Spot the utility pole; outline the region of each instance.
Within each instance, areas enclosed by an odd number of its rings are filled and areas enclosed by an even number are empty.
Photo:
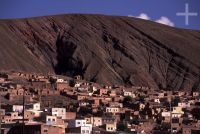
[[[172,91],[170,91],[170,133],[172,134],[173,133],[172,130],[172,105],[171,107],[172,101]]]
[[[22,134],[25,134],[24,130],[25,128],[24,129],[25,125],[24,120],[25,106],[25,89],[23,89],[23,114],[22,112],[23,116],[22,127]]]
[[[0,134],[1,134],[1,127],[2,117],[1,104],[1,89],[0,92]]]

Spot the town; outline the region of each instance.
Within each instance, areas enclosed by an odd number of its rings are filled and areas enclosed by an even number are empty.
[[[116,85],[110,86],[85,81],[79,75],[72,78],[50,74],[42,74],[18,72],[0,72],[0,106],[0,116],[1,120],[0,124],[1,134],[65,134],[69,133],[86,134],[98,134],[102,133],[109,134],[127,133],[138,134],[147,134],[151,133],[156,134],[162,133],[163,134],[179,133],[186,134],[200,134],[200,92],[196,91],[186,91],[188,90],[178,91],[156,90],[148,87],[138,86],[134,86],[128,87]]]

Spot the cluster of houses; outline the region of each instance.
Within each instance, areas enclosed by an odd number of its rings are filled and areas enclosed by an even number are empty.
[[[2,134],[12,133],[47,134],[58,134],[73,133],[82,134],[119,133],[139,133],[144,134],[153,133],[157,134],[162,133],[174,133],[193,134],[200,133],[200,92],[196,91],[171,91],[155,90],[148,87],[135,86],[131,87],[117,86],[107,86],[89,82],[82,80],[80,76],[76,76],[74,79],[61,76],[53,75],[45,75],[29,73],[13,72],[0,73],[0,98],[1,96],[0,117],[1,121],[0,126]]]

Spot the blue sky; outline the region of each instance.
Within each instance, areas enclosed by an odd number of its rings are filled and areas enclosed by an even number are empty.
[[[76,13],[98,14],[115,15],[126,16],[130,15],[134,16],[138,16],[142,13],[149,16],[153,22],[159,19],[163,16],[167,18],[172,23],[177,27],[191,29],[196,29],[200,30],[200,10],[199,6],[200,4],[200,0],[0,0],[0,19],[21,18],[41,16],[61,14]],[[185,3],[189,3],[189,12],[194,12],[198,13],[198,16],[189,17],[189,25],[185,25],[185,18],[182,16],[176,16],[176,12],[185,12]]]

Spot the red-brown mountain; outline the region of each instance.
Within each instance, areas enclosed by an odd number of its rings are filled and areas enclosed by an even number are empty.
[[[58,74],[65,74],[71,76],[79,74],[85,79],[100,83],[113,84],[124,84],[149,86],[154,88],[177,89],[200,89],[200,31],[179,29],[162,25],[149,21],[134,18],[97,15],[62,15],[55,16],[9,20],[0,20],[0,70],[16,70],[32,72],[54,72]]]

